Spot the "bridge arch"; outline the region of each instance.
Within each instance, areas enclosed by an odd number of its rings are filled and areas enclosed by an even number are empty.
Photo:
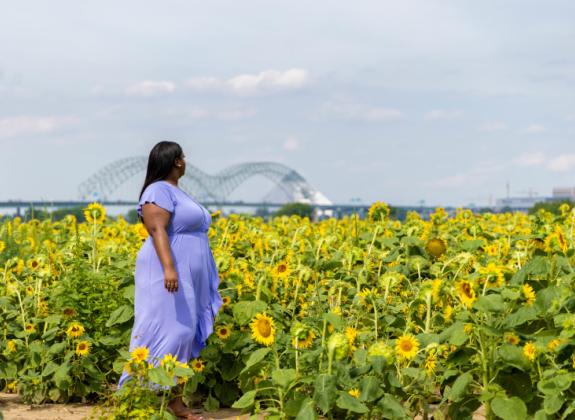
[[[232,192],[249,179],[256,176],[262,176],[273,182],[276,188],[284,193],[288,201],[315,204],[332,204],[329,200],[320,192],[313,187],[295,170],[279,162],[250,162],[238,164],[225,168],[214,175],[208,174],[191,164],[186,164],[186,172],[180,180],[180,187],[191,195],[200,199],[221,202],[227,202]],[[78,187],[78,193],[81,200],[95,195],[99,198],[106,198],[123,184],[136,175],[146,171],[148,158],[144,156],[136,156],[117,160],[106,165],[82,182]],[[270,196],[270,191],[266,197]]]

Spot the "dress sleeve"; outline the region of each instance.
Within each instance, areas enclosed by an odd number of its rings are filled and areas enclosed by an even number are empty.
[[[137,210],[138,214],[142,217],[142,206],[147,203],[153,203],[173,214],[174,208],[175,208],[173,199],[171,194],[167,187],[161,183],[157,182],[149,185],[144,191],[142,195],[138,204]]]

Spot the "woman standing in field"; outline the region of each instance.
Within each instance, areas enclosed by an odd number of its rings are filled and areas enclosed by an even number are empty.
[[[207,232],[211,222],[211,215],[204,207],[178,187],[178,179],[184,175],[186,166],[182,149],[176,142],[162,141],[155,145],[149,155],[146,178],[141,192],[137,211],[149,234],[136,256],[135,279],[135,318],[131,336],[130,352],[139,347],[146,347],[149,351],[148,360],[155,365],[169,353],[182,363],[199,356],[200,351],[205,347],[207,338],[213,331],[214,317],[223,303],[218,290],[219,278],[215,262],[209,245]],[[197,420],[202,418],[194,415],[178,395],[168,406],[178,417]],[[129,376],[124,371],[119,382],[119,388]]]

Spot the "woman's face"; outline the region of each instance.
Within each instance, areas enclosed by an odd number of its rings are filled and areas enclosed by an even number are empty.
[[[186,172],[186,154],[182,152],[182,158],[179,160],[181,160],[182,168],[181,166],[180,170],[182,173],[183,176]]]

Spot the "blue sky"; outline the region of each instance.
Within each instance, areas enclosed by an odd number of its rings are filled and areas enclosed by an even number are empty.
[[[358,197],[367,203],[378,200],[405,206],[423,200],[429,205],[485,204],[505,195],[505,183],[510,182],[512,195],[525,195],[531,189],[544,197],[556,186],[575,186],[575,2],[518,0],[430,0],[334,2],[330,1],[116,1],[80,2],[53,0],[49,2],[21,3],[0,0],[0,199],[74,199],[78,184],[108,163],[127,156],[146,155],[157,140],[176,140],[183,146],[190,163],[211,174],[233,164],[251,161],[276,161],[292,167],[335,203]],[[264,195],[265,180],[250,180],[236,194],[252,198]],[[117,192],[117,198],[136,199],[143,173]]]

